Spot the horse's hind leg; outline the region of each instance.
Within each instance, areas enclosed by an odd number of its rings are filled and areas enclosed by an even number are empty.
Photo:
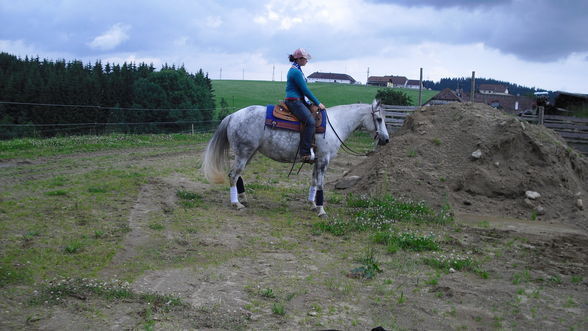
[[[229,173],[230,185],[230,195],[231,203],[237,210],[245,208],[248,205],[246,196],[244,183],[241,175],[246,166],[250,159],[253,155],[253,153],[246,153],[240,152],[236,157],[232,168]]]
[[[324,176],[326,169],[328,165],[328,161],[323,160],[315,163],[315,167],[313,173],[313,177],[311,189],[309,193],[309,200],[314,186],[314,190],[315,189],[313,205],[314,206],[313,210],[317,211],[319,217],[326,217],[327,215],[324,209],[324,196],[323,192],[324,182]]]

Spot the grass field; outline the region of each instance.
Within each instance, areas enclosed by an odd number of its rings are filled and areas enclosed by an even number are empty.
[[[261,105],[274,104],[280,100],[283,100],[285,91],[285,82],[234,80],[213,80],[213,87],[215,92],[217,107],[220,107],[220,102],[223,97],[229,106],[236,110],[252,105]],[[318,99],[327,107],[346,104],[358,103],[371,103],[380,87],[360,85],[337,84],[331,83],[312,83],[308,86]],[[398,89],[410,96],[415,106],[418,101],[418,90],[408,89]],[[439,92],[437,91],[423,90],[423,102],[424,102]]]

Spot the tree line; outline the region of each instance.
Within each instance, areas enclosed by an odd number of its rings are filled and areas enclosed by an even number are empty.
[[[452,90],[462,89],[465,93],[469,93],[471,89],[471,78],[465,78],[443,78],[438,82],[431,81],[427,80],[423,81],[423,87],[441,91],[446,88],[450,88]],[[476,87],[478,87],[482,84],[496,84],[505,86],[509,89],[509,94],[515,95],[528,96],[532,97],[536,91],[547,91],[542,89],[531,88],[499,80],[484,78],[475,78]]]
[[[52,61],[26,57],[24,60],[6,53],[0,53],[0,138],[9,138],[34,133],[41,136],[51,136],[57,134],[75,134],[88,132],[86,125],[94,122],[95,133],[118,131],[137,133],[175,132],[187,122],[196,122],[204,126],[213,119],[215,103],[211,80],[200,70],[195,74],[188,73],[183,66],[179,67],[164,65],[160,70],[156,70],[153,65],[128,63],[118,64],[102,64],[100,60],[92,64],[85,64],[76,60],[69,62],[64,60]],[[133,123],[150,123],[142,125],[133,125]]]

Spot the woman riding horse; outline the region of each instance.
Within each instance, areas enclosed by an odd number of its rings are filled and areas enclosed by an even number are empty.
[[[293,54],[289,55],[289,60],[293,63],[287,74],[286,92],[285,103],[291,112],[298,118],[300,122],[304,124],[304,129],[302,133],[302,139],[300,145],[301,162],[314,163],[314,153],[311,153],[311,145],[315,132],[315,121],[310,111],[306,102],[305,97],[312,101],[314,104],[318,105],[319,109],[324,110],[325,106],[314,96],[307,86],[306,80],[302,71],[302,66],[306,65],[311,56],[306,50],[299,48],[294,51]]]

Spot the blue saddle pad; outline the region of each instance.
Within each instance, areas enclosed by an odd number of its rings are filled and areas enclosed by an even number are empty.
[[[273,115],[273,111],[276,106],[272,104],[268,104],[266,108],[266,114],[265,125],[272,128],[280,128],[299,132],[302,124],[298,121],[290,121],[278,118]],[[320,112],[322,119],[320,126],[316,127],[315,133],[324,133],[326,130],[326,124],[327,120],[325,110]]]

